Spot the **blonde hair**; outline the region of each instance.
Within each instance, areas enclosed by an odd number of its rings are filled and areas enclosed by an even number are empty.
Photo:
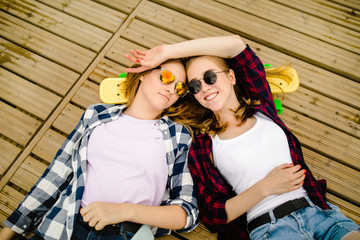
[[[193,98],[196,103],[192,103],[191,106],[195,107],[198,115],[192,114],[188,117],[192,117],[191,122],[189,119],[189,124],[193,129],[196,134],[206,132],[212,135],[225,131],[227,127],[227,123],[220,125],[219,118],[215,113],[210,110],[205,108],[197,102],[194,96]],[[236,85],[234,85],[234,90],[239,103],[239,106],[235,109],[229,109],[234,112],[234,114],[238,122],[237,126],[242,125],[246,120],[249,117],[255,112],[255,106],[260,104],[260,101],[256,100],[252,100],[248,98],[244,98],[245,95],[243,90]],[[226,62],[224,58],[213,56],[196,56],[188,59],[186,65],[186,71],[195,59],[200,58],[206,58],[216,64],[220,69],[224,70],[228,70],[230,69]]]

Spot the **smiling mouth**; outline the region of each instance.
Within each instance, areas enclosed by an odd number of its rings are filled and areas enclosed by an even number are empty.
[[[204,98],[205,100],[210,101],[214,99],[218,94],[218,92],[216,92],[214,93],[209,95]]]

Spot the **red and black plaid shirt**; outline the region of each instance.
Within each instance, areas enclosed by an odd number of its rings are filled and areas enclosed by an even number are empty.
[[[211,162],[210,154],[212,151],[212,141],[209,135],[203,134],[195,137],[189,155],[189,166],[197,191],[197,195],[199,206],[200,216],[205,226],[212,232],[218,232],[218,239],[249,239],[247,227],[246,213],[227,225],[227,215],[225,209],[225,205],[226,201],[236,195],[232,188],[225,180]],[[307,170],[307,175],[303,186],[312,201],[323,209],[329,209],[325,197],[325,192],[326,184],[325,180],[317,181],[313,176],[304,161],[300,143],[296,137],[289,130],[278,116],[276,110],[269,85],[266,79],[264,68],[262,62],[251,49],[248,45],[245,50],[233,58],[227,60],[229,67],[235,71],[237,84],[245,93],[248,97],[254,100],[260,100],[261,104],[257,106],[252,114],[259,111],[269,117],[282,128],[287,137],[292,159],[295,165],[300,164],[302,168]]]

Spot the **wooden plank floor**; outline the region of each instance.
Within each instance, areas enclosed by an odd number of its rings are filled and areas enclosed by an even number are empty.
[[[259,0],[255,1],[221,0],[123,0],[119,1],[99,0],[15,0],[1,0],[0,5],[0,125],[0,226],[19,203],[47,166],[66,137],[75,126],[85,108],[100,101],[98,94],[99,83],[105,78],[119,76],[131,63],[122,56],[131,48],[146,49],[165,43],[173,43],[194,38],[235,34],[241,35],[260,57],[264,63],[269,63],[275,66],[291,63],[298,72],[301,84],[297,91],[286,95],[283,101],[284,109],[281,117],[302,143],[306,161],[317,178],[325,178],[328,182],[328,199],[339,206],[344,214],[360,223],[360,0]],[[159,239],[216,239],[216,234],[210,234],[201,224],[193,232],[186,234],[174,234]]]

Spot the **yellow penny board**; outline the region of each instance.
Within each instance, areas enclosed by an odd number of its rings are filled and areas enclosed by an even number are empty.
[[[105,79],[101,82],[99,90],[100,98],[104,103],[111,104],[123,104],[127,103],[126,90],[126,78],[122,77],[123,78],[107,78]]]
[[[287,93],[294,92],[299,86],[299,80],[298,75],[295,69],[291,67],[287,67],[286,69],[281,72],[281,74],[267,74],[267,79],[269,83],[271,90],[273,94],[282,93]]]
[[[113,104],[123,104],[127,103],[126,90],[126,77],[120,77],[118,78],[106,78],[101,82],[99,90],[100,98],[104,103]],[[271,90],[273,94],[280,93],[287,93],[295,91],[299,86],[299,80],[298,75],[295,69],[291,67],[288,67],[279,74],[267,74],[267,79],[269,83]]]

